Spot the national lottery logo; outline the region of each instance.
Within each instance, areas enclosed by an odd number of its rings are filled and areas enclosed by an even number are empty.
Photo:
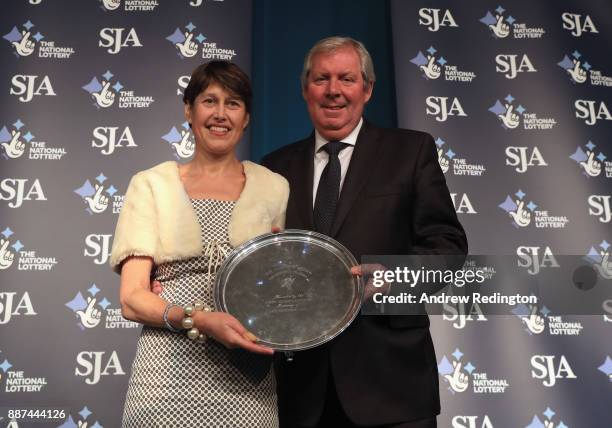
[[[544,29],[540,27],[530,27],[525,23],[518,22],[511,14],[504,15],[506,11],[502,6],[498,6],[493,12],[487,11],[485,16],[480,19],[479,21],[488,27],[492,36],[497,39],[502,39],[512,35],[511,37],[515,39],[539,39],[546,33]]]
[[[605,374],[608,378],[611,383],[612,381],[612,358],[609,357],[611,356],[606,356],[604,361],[602,365],[598,367],[598,370]]]
[[[601,243],[596,246],[591,246],[584,258],[585,261],[592,265],[602,278],[607,279],[612,279],[612,258],[610,258],[610,245],[605,239]]]
[[[518,318],[519,318],[526,332],[530,335],[539,335],[547,331],[550,336],[576,336],[580,335],[583,329],[582,323],[578,321],[565,321],[562,316],[551,315],[551,311],[544,305],[540,306],[533,304],[532,305],[518,304],[511,312]],[[547,324],[549,329],[546,330]]]
[[[602,171],[605,171],[605,178],[612,178],[612,161],[606,161],[607,158],[601,151],[596,155],[597,150],[595,150],[597,146],[590,141],[583,147],[578,146],[575,152],[569,157],[578,164],[587,178],[600,176]]]
[[[155,10],[155,8],[159,6],[159,0],[124,0],[122,3],[122,0],[96,0],[101,3],[100,8],[105,11],[113,11],[122,9],[126,11],[137,12],[150,12]],[[121,7],[123,2],[123,9]]]
[[[112,106],[118,97],[118,108],[148,108],[154,101],[153,96],[138,96],[134,95],[134,91],[129,90],[125,90],[123,86],[118,79],[113,80],[116,76],[108,69],[101,77],[100,81],[95,75],[88,84],[82,86],[82,89],[89,93],[92,97],[94,101],[93,105],[97,108],[108,108]]]
[[[2,383],[4,383],[4,392],[11,393],[21,393],[25,392],[32,393],[41,392],[47,385],[47,379],[44,377],[32,377],[26,376],[25,372],[16,368],[9,360],[3,348],[0,352],[0,378],[0,388]]]
[[[69,301],[64,305],[71,310],[76,317],[78,327],[83,331],[97,327],[104,321],[103,325],[108,329],[125,328],[135,328],[140,325],[134,322],[125,320],[122,315],[120,308],[109,308],[111,302],[101,294],[101,290],[96,284],[92,284],[84,293],[78,291],[71,301]]]
[[[526,193],[519,189],[513,196],[507,195],[506,199],[497,207],[508,213],[512,220],[512,224],[517,228],[524,228],[530,225],[533,218],[536,228],[552,228],[556,229],[563,228],[569,223],[569,219],[565,216],[556,216],[550,215],[547,210],[536,209],[539,207],[532,201],[526,202]]]
[[[183,160],[192,157],[195,151],[195,146],[188,122],[184,122],[180,127],[180,132],[175,125],[173,126],[168,133],[161,137],[165,141],[172,147],[174,156],[178,160]]]
[[[534,415],[529,425],[525,426],[525,428],[569,428],[560,418],[556,416],[556,412],[548,407],[541,413],[542,419],[540,419],[540,415]]]
[[[526,130],[551,130],[557,123],[554,118],[546,118],[540,117],[534,113],[528,113],[526,108],[520,103],[517,108],[514,104],[515,98],[509,93],[502,101],[498,99],[493,106],[487,110],[492,113],[500,120],[502,128],[509,130],[516,129],[522,124],[522,128]]]
[[[36,138],[19,118],[15,122],[9,125],[4,125],[0,130],[0,143],[3,149],[2,157],[6,160],[13,159],[19,159],[27,152],[27,159],[50,160],[61,160],[66,154],[66,149],[62,147],[48,147],[47,142]]]
[[[97,419],[93,416],[93,412],[85,405],[79,412],[74,414],[70,413],[67,418],[65,422],[56,428],[104,428]]]
[[[200,32],[196,35],[196,26],[190,21],[182,30],[177,27],[173,33],[165,38],[175,46],[178,56],[182,59],[195,57],[198,53],[201,46],[201,58],[209,60],[222,60],[231,61],[236,55],[235,49],[218,47],[216,42],[207,39],[205,35]]]
[[[444,354],[438,365],[438,373],[446,384],[448,384],[448,390],[453,394],[465,392],[469,389],[471,382],[473,393],[482,394],[495,394],[504,393],[510,385],[507,379],[498,378],[498,379],[489,378],[488,372],[477,372],[476,368],[470,360],[465,365],[463,360],[464,354],[457,347],[454,352],[448,357]]]
[[[49,271],[53,269],[57,263],[57,259],[54,257],[39,256],[36,250],[27,247],[15,236],[15,232],[9,227],[6,227],[0,234],[0,271],[9,269],[16,264],[18,271]]]
[[[570,81],[575,84],[581,84],[589,80],[592,86],[603,86],[612,87],[612,77],[604,75],[600,70],[595,70],[592,66],[582,55],[579,51],[575,50],[572,54],[566,55],[563,58],[557,65],[566,71]]]
[[[118,214],[123,204],[123,195],[115,195],[119,191],[111,184],[105,183],[108,179],[102,172],[92,181],[86,179],[82,186],[73,191],[81,197],[86,206],[85,211],[91,215],[100,214],[106,211],[109,206],[112,206],[111,210],[113,214]]]
[[[13,47],[15,56],[19,58],[31,56],[35,52],[38,46],[38,52],[34,55],[39,58],[60,59],[69,59],[75,53],[75,49],[71,47],[56,45],[56,42],[51,40],[45,40],[45,36],[39,31],[34,29],[35,25],[29,20],[20,26],[13,26],[11,31],[3,36]]]
[[[459,70],[457,66],[449,64],[447,60],[441,55],[436,58],[437,51],[432,45],[425,51],[426,55],[420,50],[415,57],[409,61],[414,64],[423,72],[423,77],[427,80],[435,80],[439,78],[443,75],[445,81],[464,82],[470,83],[476,76],[475,72]]]
[[[439,137],[434,141],[437,147],[438,161],[442,170],[446,175],[450,170],[452,174],[458,176],[482,176],[486,170],[485,166],[481,164],[470,164],[466,159],[461,157],[450,148],[445,141]]]

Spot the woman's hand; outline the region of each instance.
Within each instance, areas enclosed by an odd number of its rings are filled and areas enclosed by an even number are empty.
[[[222,312],[196,312],[194,316],[194,326],[203,333],[224,345],[228,349],[241,348],[251,352],[266,355],[272,355],[274,351],[270,348],[256,344],[257,338],[244,327],[236,318],[229,314]]]

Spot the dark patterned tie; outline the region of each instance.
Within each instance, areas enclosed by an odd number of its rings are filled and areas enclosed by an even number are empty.
[[[341,177],[341,166],[338,155],[348,144],[337,141],[330,141],[320,149],[327,152],[329,156],[329,161],[322,172],[317,190],[313,214],[314,225],[317,232],[328,235],[330,234],[338,200]]]

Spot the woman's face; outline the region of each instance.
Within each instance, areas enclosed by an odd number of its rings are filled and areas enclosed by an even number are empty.
[[[232,151],[239,142],[249,121],[249,115],[246,111],[244,102],[239,98],[231,94],[217,84],[211,84],[195,98],[193,105],[185,104],[185,115],[192,128],[196,143],[196,150],[202,150],[207,153],[218,155],[223,155]]]

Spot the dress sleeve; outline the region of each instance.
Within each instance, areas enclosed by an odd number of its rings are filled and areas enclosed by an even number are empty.
[[[139,173],[132,177],[124,199],[124,203],[119,216],[114,236],[110,260],[111,267],[117,273],[121,273],[121,264],[128,256],[149,256],[155,259],[159,246],[159,238],[157,217],[153,195],[150,184],[143,174]]]

